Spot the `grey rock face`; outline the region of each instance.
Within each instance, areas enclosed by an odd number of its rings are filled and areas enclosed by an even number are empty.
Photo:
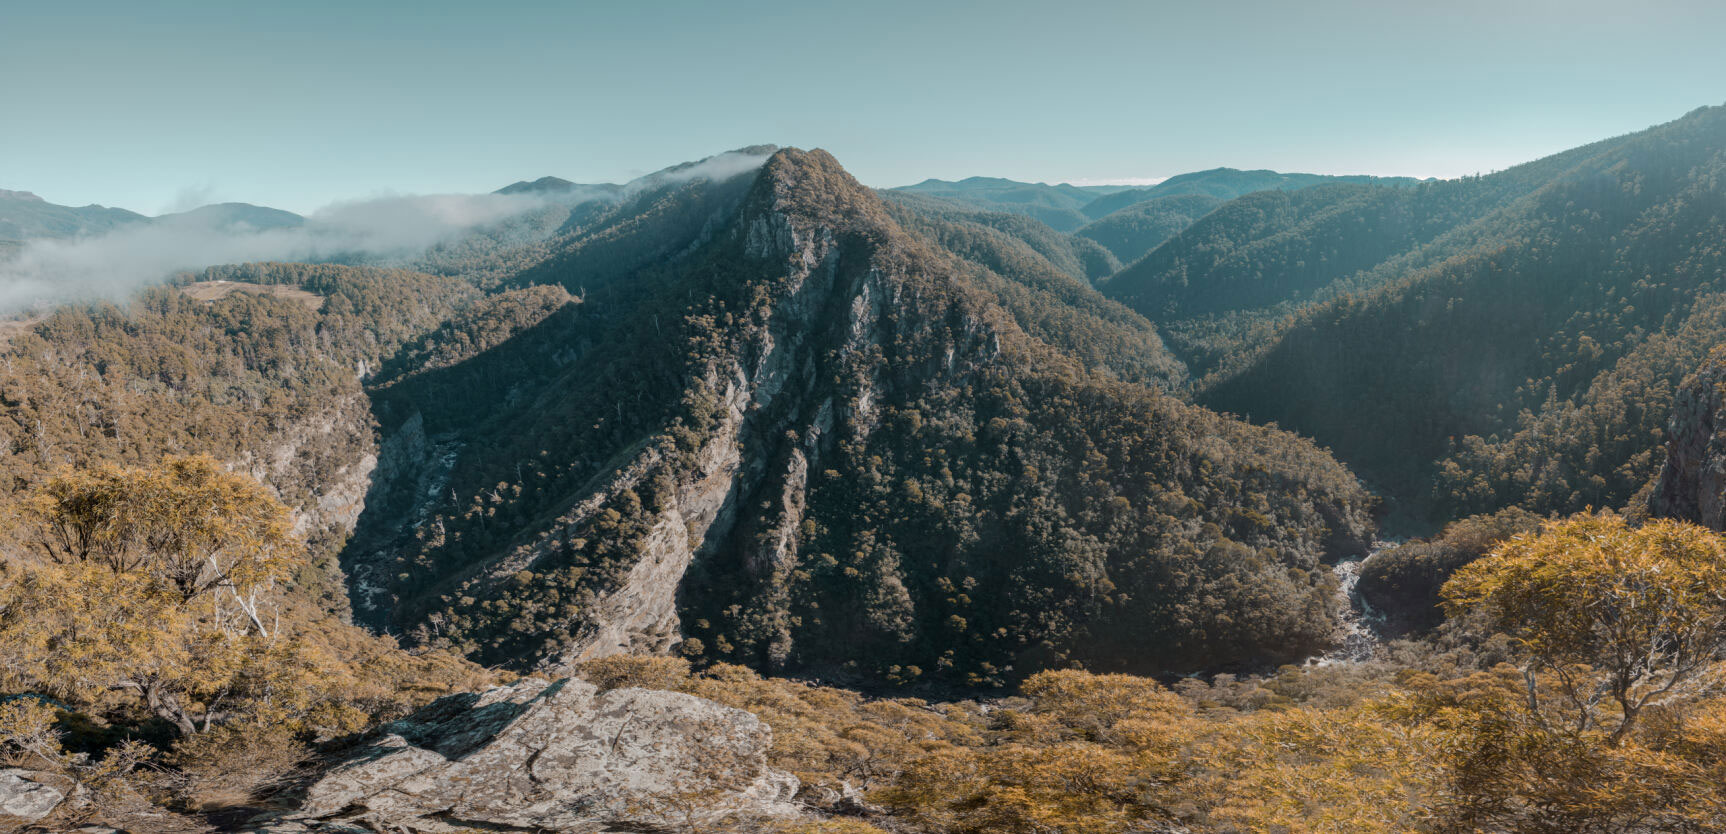
[[[765,752],[772,740],[769,728],[753,715],[686,694],[630,688],[600,692],[577,678],[555,682],[530,679],[484,693],[446,697],[386,729],[388,733],[312,784],[299,808],[288,818],[317,826],[361,822],[427,831],[466,826],[491,826],[575,832],[600,831],[619,826],[647,828],[799,815],[791,799],[800,785],[794,776],[766,767]]]
[[[66,792],[55,786],[54,782],[64,782],[63,778],[36,772],[17,769],[0,769],[0,821],[10,818],[33,822],[42,819],[55,810],[66,799]]]
[[[1654,515],[1691,521],[1716,530],[1726,529],[1726,433],[1719,430],[1726,422],[1726,353],[1716,351],[1676,392],[1668,428],[1667,458],[1650,501],[1650,510]]]

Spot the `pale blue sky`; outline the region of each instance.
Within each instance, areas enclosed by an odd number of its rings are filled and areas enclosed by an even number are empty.
[[[438,2],[109,2],[0,0],[0,188],[29,189],[57,203],[105,203],[153,213],[184,203],[237,199],[304,211],[337,199],[392,193],[475,192],[548,173],[580,181],[614,181],[740,145],[768,142],[829,149],[865,183],[881,186],[983,174],[1049,182],[1149,178],[1223,165],[1320,172],[1451,176],[1493,169],[1675,118],[1698,106],[1726,103],[1726,3],[1720,0],[1351,2],[939,2]]]

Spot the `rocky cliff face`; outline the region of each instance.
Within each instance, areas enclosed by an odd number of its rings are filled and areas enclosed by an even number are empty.
[[[774,300],[764,322],[741,333],[727,353],[710,362],[697,388],[718,392],[718,418],[701,446],[678,473],[675,500],[660,513],[625,581],[591,608],[592,620],[572,645],[552,661],[554,668],[615,653],[667,650],[681,638],[677,593],[693,560],[725,558],[741,563],[765,596],[774,594],[774,576],[792,566],[807,505],[808,470],[832,448],[835,421],[844,422],[858,440],[866,437],[878,418],[879,404],[892,384],[879,365],[865,367],[861,359],[915,333],[917,318],[891,313],[910,303],[891,252],[867,251],[858,259],[832,224],[799,215],[792,204],[805,186],[803,166],[782,164],[769,172],[774,186],[770,199],[758,199],[732,233]],[[990,358],[999,347],[975,310],[941,311],[957,316],[958,332],[946,336],[942,366],[933,371],[950,385]],[[669,468],[642,459],[637,467],[645,472]],[[848,385],[832,385],[835,370],[851,378]]]
[[[1717,348],[1694,374],[1685,381],[1676,394],[1668,429],[1667,458],[1651,496],[1649,509],[1653,515],[1691,521],[1718,530],[1726,529],[1726,434],[1720,431],[1726,424],[1726,349]]]
[[[447,697],[396,723],[309,784],[291,812],[259,828],[275,832],[353,829],[435,832],[477,829],[582,832],[609,830],[657,830],[798,816],[796,777],[765,765],[772,731],[752,714],[681,693],[629,688],[600,692],[586,681],[529,679],[487,692]]]

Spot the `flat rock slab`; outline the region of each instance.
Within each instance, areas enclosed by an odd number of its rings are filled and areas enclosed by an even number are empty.
[[[682,693],[630,688],[600,692],[586,681],[528,679],[507,687],[440,699],[415,715],[386,727],[385,733],[313,783],[290,819],[315,824],[360,820],[428,831],[474,825],[580,832],[623,826],[655,827],[738,819],[798,816],[796,777],[767,767],[765,755],[771,743],[771,730],[753,714]]]
[[[0,820],[15,819],[34,822],[43,818],[54,811],[66,798],[66,792],[54,783],[67,781],[62,777],[19,769],[2,769],[0,773]]]

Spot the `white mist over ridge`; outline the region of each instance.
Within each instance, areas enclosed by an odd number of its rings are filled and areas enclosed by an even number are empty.
[[[470,231],[556,204],[572,205],[594,201],[621,202],[643,191],[698,179],[724,180],[760,168],[771,151],[748,148],[665,169],[618,186],[576,186],[565,193],[402,195],[332,203],[309,214],[301,225],[261,229],[195,213],[133,223],[99,235],[79,238],[29,240],[9,258],[0,249],[0,315],[72,301],[119,298],[178,273],[224,264],[263,261],[402,261]]]
[[[221,264],[256,261],[312,261],[411,254],[467,230],[529,211],[548,202],[542,195],[485,195],[394,196],[333,204],[311,214],[301,226],[260,230],[241,224],[225,224],[196,217],[171,217],[128,225],[95,237],[28,240],[12,259],[0,263],[0,311],[10,311],[68,301],[119,297],[177,273]]]

